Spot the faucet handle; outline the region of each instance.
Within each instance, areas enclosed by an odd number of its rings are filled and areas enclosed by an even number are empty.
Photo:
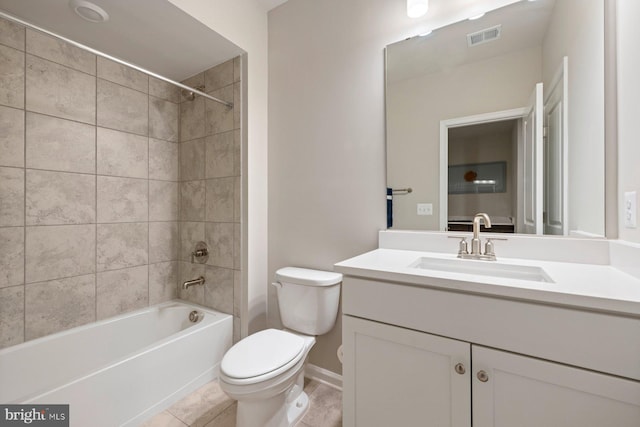
[[[456,238],[461,239],[459,243],[459,247],[458,256],[464,255],[468,254],[468,245],[466,240],[466,236],[448,236],[448,238]]]
[[[509,239],[505,238],[500,238],[490,237],[486,239],[484,255],[496,257],[495,256],[493,240],[500,240],[505,241]]]

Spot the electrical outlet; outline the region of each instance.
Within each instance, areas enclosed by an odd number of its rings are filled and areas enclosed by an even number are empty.
[[[632,192],[625,192],[624,197],[624,222],[626,228],[636,228],[637,226],[636,222],[637,218],[637,199],[636,192],[634,191]]]
[[[433,205],[430,203],[418,203],[417,206],[417,215],[425,216],[433,215]]]

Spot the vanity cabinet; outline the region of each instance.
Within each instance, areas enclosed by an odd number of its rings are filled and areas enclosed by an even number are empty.
[[[640,427],[640,381],[636,378],[640,360],[634,357],[638,335],[627,335],[638,325],[638,320],[501,299],[388,282],[345,277],[343,284],[343,341],[344,347],[343,382],[343,421],[345,427],[408,426],[497,427],[600,427],[605,426]],[[599,348],[620,343],[616,336],[626,337],[627,347]],[[599,325],[599,329],[589,329],[591,325]]]

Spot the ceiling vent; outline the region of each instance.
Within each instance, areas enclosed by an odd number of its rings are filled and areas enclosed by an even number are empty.
[[[480,31],[468,34],[467,35],[468,46],[471,47],[496,40],[500,38],[501,34],[501,25],[496,25],[496,26],[484,29]]]

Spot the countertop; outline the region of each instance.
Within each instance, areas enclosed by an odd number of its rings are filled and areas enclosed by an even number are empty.
[[[420,286],[503,298],[523,300],[539,303],[567,306],[585,310],[593,310],[609,312],[640,318],[640,280],[609,265],[603,265],[510,258],[498,258],[497,263],[507,265],[536,266],[542,268],[554,282],[552,283],[515,279],[411,267],[421,257],[457,260],[457,254],[380,248],[335,264],[334,269],[345,275],[401,283],[407,285]],[[494,261],[464,260],[468,262],[485,263]]]

